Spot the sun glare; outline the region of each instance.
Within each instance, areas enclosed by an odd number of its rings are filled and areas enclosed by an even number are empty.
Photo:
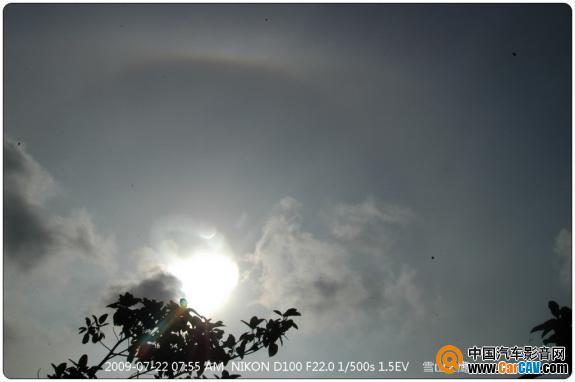
[[[182,291],[185,295],[189,307],[193,308],[201,314],[206,315],[212,314],[226,302],[229,296],[238,283],[239,273],[237,264],[230,258],[226,256],[217,254],[198,254],[192,256],[188,259],[179,261],[173,265],[170,270],[182,283]]]

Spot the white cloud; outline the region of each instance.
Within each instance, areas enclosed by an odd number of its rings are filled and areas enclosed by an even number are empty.
[[[407,224],[414,216],[409,210],[395,206],[381,206],[373,199],[369,198],[360,203],[352,205],[346,204],[340,204],[335,207],[329,217],[329,225],[332,232],[336,237],[347,240],[357,238],[369,228],[376,227],[378,230],[380,225],[388,223],[403,226]]]
[[[320,239],[304,229],[300,211],[302,207],[298,201],[289,197],[282,200],[264,226],[262,236],[258,241],[252,257],[261,285],[261,303],[270,308],[284,309],[292,306],[301,310],[307,323],[317,326],[347,325],[374,319],[397,320],[400,326],[423,314],[423,307],[419,290],[416,285],[416,272],[408,266],[398,261],[389,252],[386,240],[388,227],[407,224],[409,214],[394,208],[389,213],[370,200],[357,204],[339,205],[324,214],[328,218],[327,225],[331,230],[328,236]]]
[[[561,282],[569,288],[571,287],[571,280],[572,258],[572,236],[571,232],[567,229],[561,229],[555,240],[555,246],[554,250],[557,256],[556,257],[559,269],[559,275]]]

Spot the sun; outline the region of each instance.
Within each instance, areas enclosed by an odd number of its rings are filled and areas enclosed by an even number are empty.
[[[238,265],[229,256],[211,253],[209,254],[197,254],[193,255],[187,259],[178,261],[173,263],[169,270],[173,275],[179,279],[182,284],[182,290],[189,306],[202,315],[208,315],[213,313],[223,306],[238,283],[239,277]]]

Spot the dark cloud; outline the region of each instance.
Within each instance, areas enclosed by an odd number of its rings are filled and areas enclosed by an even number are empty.
[[[182,295],[180,291],[181,287],[181,283],[176,277],[169,273],[159,270],[138,282],[126,285],[117,285],[112,287],[109,296],[107,298],[107,302],[111,302],[117,298],[118,294],[122,294],[128,292],[137,297],[143,298],[143,297],[160,301],[166,301],[170,300],[179,301],[179,297]]]
[[[56,244],[56,239],[52,233],[47,220],[41,211],[37,208],[16,195],[12,194],[5,194],[4,199],[4,248],[6,256],[23,268],[29,268],[35,265],[39,261],[43,259]]]
[[[139,296],[162,301],[167,301],[171,299],[175,299],[182,293],[178,293],[181,287],[181,282],[174,276],[168,273],[159,272],[146,279],[142,280],[140,283],[130,288],[129,292],[136,296]]]
[[[41,206],[42,198],[38,193],[43,191],[47,192],[53,188],[54,183],[50,176],[25,152],[20,144],[4,138],[4,249],[7,257],[23,268],[28,268],[34,265],[48,254],[51,247],[56,245],[56,238],[53,234],[48,218]]]
[[[20,269],[30,269],[52,254],[74,251],[86,254],[90,256],[99,256],[110,251],[113,245],[110,239],[103,238],[97,233],[89,215],[84,211],[80,210],[74,211],[66,216],[61,216],[50,214],[46,207],[46,201],[56,193],[57,185],[50,175],[27,153],[21,145],[5,137],[4,142],[4,209],[3,213],[4,223],[4,248],[7,258],[14,262]]]

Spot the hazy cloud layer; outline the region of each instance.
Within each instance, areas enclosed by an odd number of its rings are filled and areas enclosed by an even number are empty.
[[[405,264],[392,259],[387,252],[387,231],[407,222],[408,213],[395,207],[388,212],[371,199],[358,204],[340,204],[324,215],[332,219],[326,222],[332,231],[322,239],[305,230],[300,212],[301,206],[295,199],[287,197],[282,200],[263,228],[263,234],[257,243],[254,258],[261,275],[261,302],[267,306],[295,306],[311,318],[315,325],[343,323],[342,316],[347,323],[365,319],[398,318],[402,321],[419,316],[423,311],[420,293],[415,283],[415,271]]]
[[[29,269],[37,265],[41,261],[52,254],[75,252],[90,256],[103,256],[112,252],[115,244],[112,239],[101,236],[97,231],[88,213],[82,209],[74,210],[66,216],[51,215],[47,209],[47,201],[57,193],[57,185],[49,173],[45,170],[28,154],[20,143],[4,138],[4,247],[7,258],[14,262],[20,269]]]
[[[560,231],[555,240],[555,247],[554,249],[557,256],[557,261],[559,269],[559,274],[561,282],[568,288],[572,287],[571,286],[572,252],[572,235],[569,230],[564,228]]]

